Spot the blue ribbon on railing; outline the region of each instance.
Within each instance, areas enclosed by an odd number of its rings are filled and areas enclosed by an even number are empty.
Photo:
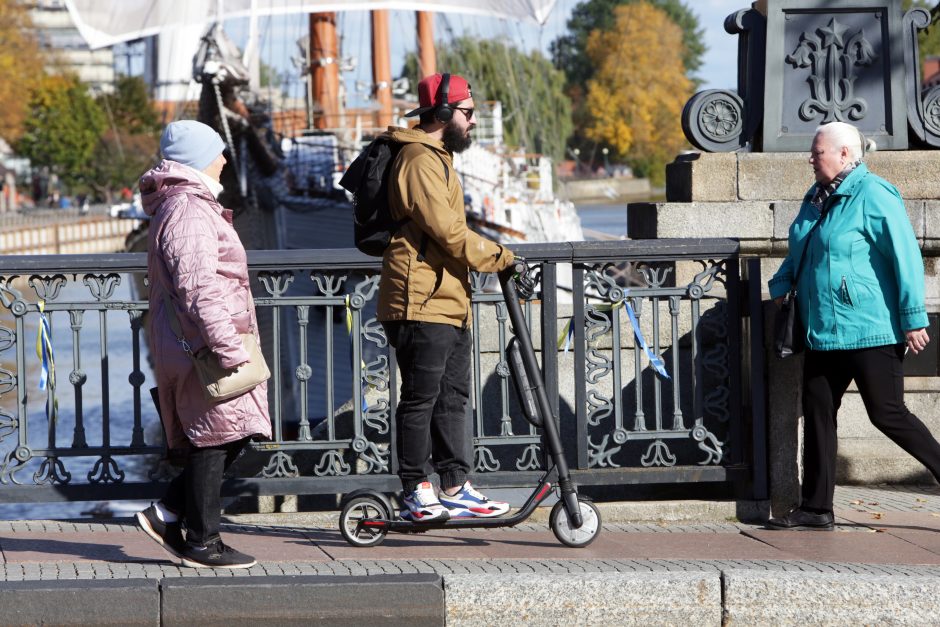
[[[626,293],[624,298],[609,305],[600,304],[593,307],[598,311],[613,311],[624,306],[629,320],[638,343],[647,356],[652,367],[664,378],[671,379],[665,368],[664,360],[653,352],[651,348],[647,345],[634,310],[630,303],[626,299]],[[557,342],[557,347],[567,353],[574,331],[571,318],[569,319]]]
[[[37,356],[40,360],[41,369],[40,374],[39,389],[45,391],[48,387],[46,410],[49,420],[55,423],[57,415],[57,400],[55,392],[56,379],[53,347],[51,340],[51,326],[44,310],[44,301],[39,301],[38,305],[39,315],[39,326],[37,331],[36,350]]]
[[[654,353],[648,345],[643,335],[634,311],[629,301],[625,299],[621,301],[624,304],[637,341],[647,356],[652,367],[664,378],[671,379],[666,370],[664,362],[662,358]]]

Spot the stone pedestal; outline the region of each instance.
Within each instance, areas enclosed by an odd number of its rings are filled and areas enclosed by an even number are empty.
[[[813,182],[812,170],[808,163],[808,153],[690,153],[682,155],[666,167],[667,185],[667,202],[801,201]],[[864,160],[870,170],[889,181],[896,186],[905,200],[928,200],[937,201],[940,197],[940,178],[937,174],[940,163],[940,151],[886,151],[869,153]]]

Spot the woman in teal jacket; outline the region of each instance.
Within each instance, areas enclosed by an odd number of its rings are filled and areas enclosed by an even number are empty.
[[[855,127],[840,121],[822,126],[816,132],[809,161],[817,177],[789,231],[789,254],[769,284],[771,296],[779,306],[805,254],[797,286],[799,314],[806,330],[803,382],[804,439],[802,499],[800,507],[768,522],[772,529],[832,529],[837,440],[836,416],[843,395],[854,378],[872,424],[926,466],[940,482],[940,446],[924,424],[903,405],[903,358],[906,351],[921,352],[929,342],[924,294],[924,268],[918,245],[900,195],[892,185],[869,171],[862,161],[864,139]]]

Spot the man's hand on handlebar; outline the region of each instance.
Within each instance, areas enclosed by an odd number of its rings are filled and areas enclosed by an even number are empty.
[[[524,258],[516,255],[512,264],[510,267],[512,271],[512,279],[515,284],[518,293],[523,299],[528,300],[534,295],[536,286],[536,281],[529,273],[529,268]]]

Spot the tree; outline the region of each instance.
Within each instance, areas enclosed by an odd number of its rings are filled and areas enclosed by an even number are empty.
[[[438,67],[467,77],[472,86],[475,101],[499,100],[504,108],[504,133],[506,143],[544,154],[556,160],[563,157],[566,138],[572,132],[571,105],[564,92],[564,76],[539,52],[525,53],[498,40],[479,40],[468,37],[462,37],[446,44],[438,42]],[[419,79],[417,58],[412,52],[406,59],[402,74],[416,85]]]
[[[568,34],[560,37],[551,44],[554,65],[565,72],[569,86],[584,86],[594,73],[595,67],[586,53],[587,40],[592,32],[598,30],[608,30],[613,27],[615,9],[620,6],[646,2],[664,11],[682,30],[681,47],[682,60],[686,71],[691,75],[700,68],[706,48],[704,41],[704,30],[700,27],[697,16],[680,0],[586,0],[575,7],[567,23]]]
[[[927,28],[918,32],[918,39],[920,58],[921,64],[926,57],[940,55],[940,28],[937,27],[938,20],[940,20],[940,3],[926,0],[902,0],[902,9],[906,11],[912,8],[923,8],[928,10],[931,15],[931,22]]]
[[[127,133],[134,134],[158,134],[161,129],[161,123],[148,92],[148,88],[142,77],[121,75],[115,80],[113,92],[101,94],[96,100],[110,118],[109,123]]]
[[[107,120],[107,128],[100,136],[91,162],[89,184],[108,203],[112,202],[114,191],[126,187],[133,188],[139,176],[153,163],[157,153],[159,135],[161,128],[160,120],[149,96],[146,85],[140,77],[121,76],[116,80],[113,93],[103,94],[96,99]]]
[[[261,61],[259,69],[259,86],[263,88],[276,88],[278,92],[284,92],[287,79],[287,72],[279,72],[276,67]]]
[[[23,122],[27,115],[28,103],[24,95],[32,89],[43,72],[43,63],[28,14],[23,3],[18,0],[0,0],[0,137],[12,143],[18,140],[23,131]]]
[[[586,108],[589,116],[586,137],[607,145],[640,176],[648,176],[655,185],[664,181],[665,164],[672,160],[685,143],[681,127],[680,117],[684,104],[691,94],[694,86],[685,73],[681,55],[682,31],[664,11],[646,3],[635,3],[615,8],[613,27],[609,30],[596,30],[588,37],[586,52],[597,71],[587,83]]]
[[[106,126],[105,114],[88,93],[87,87],[72,75],[54,75],[41,78],[28,97],[28,113],[23,126],[24,133],[16,144],[16,149],[36,166],[47,166],[70,187],[80,186],[89,182],[92,171],[92,157],[101,135]]]

